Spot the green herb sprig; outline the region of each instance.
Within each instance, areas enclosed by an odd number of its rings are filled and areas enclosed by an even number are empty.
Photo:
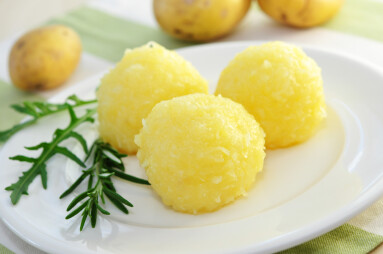
[[[149,185],[149,182],[143,179],[138,178],[123,172],[125,169],[122,160],[127,155],[119,153],[108,144],[103,142],[100,140],[96,140],[93,144],[85,160],[85,163],[93,157],[92,163],[64,193],[59,198],[63,198],[72,192],[88,177],[88,181],[87,190],[76,196],[68,206],[67,211],[71,211],[66,217],[67,220],[82,212],[82,218],[80,226],[80,231],[82,231],[89,216],[93,229],[96,225],[98,211],[105,215],[109,215],[111,213],[100,206],[100,202],[105,203],[105,196],[120,210],[127,215],[129,212],[127,207],[134,207],[131,203],[119,194],[117,192],[111,178],[114,174],[116,176],[132,182]],[[80,202],[84,200],[85,200],[81,205]],[[78,204],[77,208],[74,207]]]
[[[79,142],[86,153],[88,153],[87,145],[85,140],[79,133],[74,131],[75,128],[86,122],[94,122],[94,118],[92,116],[96,113],[96,109],[87,110],[81,117],[77,117],[72,105],[66,103],[66,106],[62,106],[64,109],[68,109],[70,116],[70,124],[64,129],[56,129],[50,142],[43,142],[35,146],[25,148],[29,150],[42,150],[41,154],[35,158],[22,155],[18,155],[10,158],[11,160],[15,160],[30,163],[33,165],[19,177],[18,181],[5,188],[13,193],[10,194],[12,204],[17,204],[22,195],[28,195],[28,187],[38,175],[40,175],[43,187],[45,190],[47,187],[47,175],[46,164],[49,159],[56,154],[61,154],[72,160],[82,167],[86,167],[82,160],[65,147],[59,145],[61,142],[69,138],[74,138]],[[48,114],[52,114],[52,112],[57,112],[61,106],[55,110],[47,112]],[[29,112],[32,114],[33,110],[31,108]],[[29,110],[29,107],[25,107]]]
[[[68,105],[74,108],[90,104],[98,102],[95,100],[87,100],[89,101],[79,99],[76,95],[71,95],[66,99],[65,103],[58,104],[46,102],[31,102],[27,101],[20,104],[16,104],[10,105],[14,110],[22,114],[27,115],[31,117],[31,119],[25,121],[15,125],[8,129],[0,132],[0,144],[3,143],[16,133],[25,128],[32,125],[42,118],[49,115],[63,111],[68,109]]]
[[[63,198],[71,193],[88,177],[87,190],[76,196],[68,206],[67,211],[72,211],[67,215],[66,219],[70,219],[82,211],[82,220],[80,226],[80,231],[83,230],[86,221],[89,216],[92,227],[96,226],[98,212],[107,215],[111,214],[101,206],[105,203],[105,196],[120,210],[127,215],[129,212],[127,207],[133,207],[132,204],[118,193],[112,181],[112,175],[135,183],[149,185],[148,181],[124,173],[125,168],[121,158],[128,156],[118,152],[109,145],[98,139],[93,144],[89,150],[87,144],[83,136],[74,130],[79,126],[86,122],[94,123],[93,115],[96,113],[96,108],[86,110],[86,113],[79,117],[75,113],[74,108],[98,102],[95,100],[91,100],[87,101],[79,99],[76,95],[68,96],[64,104],[56,104],[44,102],[25,102],[21,104],[12,105],[11,107],[20,113],[31,116],[30,119],[18,124],[7,130],[0,132],[0,144],[22,129],[34,124],[43,117],[64,111],[68,111],[70,116],[70,122],[66,128],[62,129],[56,129],[50,142],[43,142],[35,146],[25,148],[29,150],[43,150],[37,158],[21,155],[10,157],[11,160],[15,160],[32,164],[32,166],[19,177],[17,181],[4,189],[11,191],[10,199],[14,205],[18,203],[22,195],[28,195],[28,190],[29,186],[38,175],[40,175],[43,188],[47,190],[47,163],[49,159],[58,154],[63,155],[77,163],[80,167],[85,168],[80,176],[59,198]],[[79,142],[86,155],[85,160],[82,160],[67,148],[61,145],[61,142],[70,138],[73,138]],[[92,162],[90,166],[86,168],[86,164],[90,159]]]

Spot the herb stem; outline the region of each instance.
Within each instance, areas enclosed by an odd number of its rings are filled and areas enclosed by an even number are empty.
[[[97,99],[86,101],[81,100],[73,95],[67,98],[66,103],[62,104],[56,104],[41,102],[25,102],[21,105],[16,104],[11,106],[14,110],[20,113],[28,115],[32,117],[32,118],[17,124],[10,128],[6,130],[0,131],[0,143],[3,143],[16,133],[25,128],[36,123],[40,119],[46,116],[48,116],[68,109],[68,106],[75,108],[91,104],[97,103]],[[73,103],[67,104],[69,100]]]
[[[148,181],[124,173],[125,168],[122,159],[128,155],[120,153],[109,145],[98,139],[94,141],[85,159],[86,163],[89,159],[92,163],[78,178],[61,196],[61,198],[67,195],[77,188],[84,178],[88,177],[87,190],[77,195],[68,206],[67,211],[70,212],[66,219],[71,218],[79,213],[82,208],[83,212],[81,213],[82,219],[80,227],[80,231],[82,230],[88,217],[90,218],[91,226],[95,228],[97,220],[98,211],[105,215],[111,214],[100,205],[105,203],[105,197],[107,197],[111,203],[123,213],[128,214],[129,212],[127,207],[133,207],[133,204],[127,200],[117,192],[112,180],[113,175],[129,181],[141,184],[149,184]],[[93,186],[93,180],[95,180],[95,184]]]
[[[12,187],[12,185],[6,188],[6,190],[12,190],[11,196],[11,202],[15,205],[19,200],[22,194],[26,194],[26,191],[29,185],[38,174],[44,175],[47,173],[41,173],[46,171],[45,164],[48,159],[55,154],[55,150],[60,142],[67,138],[70,133],[87,119],[96,113],[97,109],[96,108],[87,111],[84,115],[74,121],[71,121],[71,124],[65,129],[63,131],[60,135],[55,135],[54,139],[49,144],[49,146],[44,146],[42,152],[37,160],[33,164],[32,168],[25,172],[24,172],[22,177],[20,177],[17,183],[17,188]],[[46,184],[43,180],[43,187],[46,188]]]

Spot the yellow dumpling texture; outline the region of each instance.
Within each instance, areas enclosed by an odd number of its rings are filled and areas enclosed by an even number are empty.
[[[99,133],[102,139],[110,144],[121,152],[134,155],[137,151],[137,147],[134,141],[134,137],[142,127],[142,119],[146,117],[152,109],[158,102],[176,97],[193,93],[208,93],[208,85],[206,80],[202,78],[198,72],[193,66],[174,51],[170,51],[155,43],[151,42],[143,46],[132,50],[127,50],[121,61],[107,74],[102,78],[100,86],[97,93],[98,103]]]
[[[303,142],[313,135],[322,121],[327,116],[322,84],[321,71],[317,64],[298,47],[280,42],[271,42],[258,46],[252,46],[237,55],[222,72],[215,93],[231,99],[242,104],[255,118],[261,125],[266,134],[266,147],[272,149],[286,147]]]
[[[203,94],[192,94],[161,102],[154,107],[152,111],[144,121],[144,126],[135,140],[139,148],[137,156],[146,173],[153,188],[167,205],[178,211],[194,214],[213,211],[233,201],[237,198],[245,195],[255,180],[256,174],[262,170],[265,155],[264,148],[264,133],[260,126],[250,114],[241,105],[223,97]]]

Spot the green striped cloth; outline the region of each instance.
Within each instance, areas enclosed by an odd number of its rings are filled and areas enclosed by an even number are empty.
[[[13,254],[15,253],[11,251],[4,246],[0,245],[0,254]]]
[[[93,55],[114,62],[118,61],[126,48],[137,47],[151,40],[156,41],[168,48],[173,49],[193,44],[171,38],[158,29],[122,19],[96,9],[84,6],[62,16],[49,21],[50,24],[57,23],[68,25],[76,30],[81,36],[84,50]],[[286,254],[297,253],[368,253],[383,242],[383,236],[371,233],[350,224],[346,224],[309,242],[281,252]],[[346,0],[345,4],[337,16],[323,27],[330,29],[357,35],[383,42],[383,3],[371,0]],[[21,116],[16,115],[8,108],[9,104],[32,99],[41,99],[37,96],[19,91],[9,84],[0,80],[0,119],[5,119],[9,121],[0,121],[0,130],[7,128],[19,121]],[[0,245],[0,254],[14,253]]]

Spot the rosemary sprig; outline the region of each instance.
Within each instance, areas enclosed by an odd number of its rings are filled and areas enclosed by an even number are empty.
[[[15,125],[8,129],[0,132],[0,144],[7,140],[13,135],[19,131],[35,123],[40,119],[46,116],[68,109],[68,106],[71,106],[73,108],[89,104],[96,103],[96,100],[91,100],[87,101],[79,99],[76,95],[71,95],[66,99],[65,103],[59,104],[50,103],[46,102],[31,102],[27,101],[20,104],[14,104],[10,106],[19,113],[31,116],[31,119],[25,121]]]
[[[93,228],[96,226],[98,211],[105,215],[111,214],[101,206],[100,203],[105,204],[105,196],[120,210],[126,214],[130,213],[126,207],[134,207],[131,203],[119,194],[117,192],[111,177],[114,175],[132,182],[149,185],[149,182],[143,179],[138,178],[123,172],[125,168],[121,158],[127,157],[114,149],[108,144],[100,140],[96,140],[91,147],[86,157],[85,162],[93,158],[91,166],[86,169],[78,178],[59,198],[63,198],[72,192],[88,177],[88,181],[87,190],[76,196],[68,206],[67,211],[72,211],[67,215],[66,219],[70,219],[82,211],[82,218],[80,226],[80,231],[82,231],[88,217],[89,217]],[[81,204],[79,203],[85,199],[85,201]],[[78,206],[73,210],[72,210],[77,204]],[[93,184],[94,179],[97,181]]]
[[[20,155],[10,157],[10,159],[30,163],[33,165],[19,177],[18,181],[5,188],[7,190],[12,192],[10,196],[13,204],[17,204],[22,195],[28,195],[28,187],[37,176],[40,175],[43,187],[47,189],[47,176],[46,163],[54,154],[61,154],[76,162],[76,163],[82,167],[86,166],[78,157],[65,147],[59,145],[61,142],[69,138],[74,138],[79,142],[86,153],[89,153],[85,139],[78,133],[73,130],[84,122],[94,122],[94,118],[92,116],[96,113],[96,109],[87,110],[85,114],[80,117],[77,117],[73,109],[74,105],[67,104],[63,105],[56,104],[54,109],[50,109],[49,106],[45,109],[46,104],[40,108],[41,112],[35,112],[36,108],[27,103],[24,103],[25,107],[24,108],[20,107],[20,111],[25,110],[25,113],[35,116],[37,120],[40,116],[44,116],[60,110],[68,109],[70,116],[70,124],[64,129],[56,129],[50,142],[43,142],[35,146],[25,148],[29,150],[42,150],[41,154],[36,158]],[[77,101],[75,105],[83,103],[82,101]]]

